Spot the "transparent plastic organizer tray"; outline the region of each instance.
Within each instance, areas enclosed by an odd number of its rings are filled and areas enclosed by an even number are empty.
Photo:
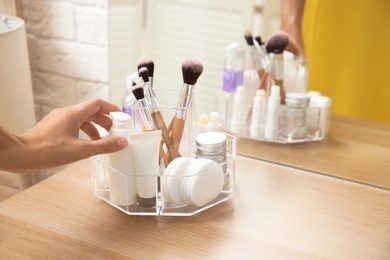
[[[306,118],[307,124],[304,126],[295,126],[297,121],[301,121],[301,115],[297,116],[296,114],[302,112],[292,111],[283,107],[280,110],[278,125],[275,136],[271,138],[265,138],[265,126],[261,131],[260,135],[254,136],[250,135],[250,124],[246,124],[239,132],[235,133],[231,132],[230,124],[229,122],[223,126],[223,130],[240,138],[279,143],[297,143],[323,140],[326,136],[329,130],[330,120],[328,109],[314,108],[306,108]]]
[[[262,115],[262,121],[255,134],[251,129],[253,110],[249,100],[242,116],[244,120],[242,124],[239,128],[232,128],[232,123],[231,119],[233,103],[233,100],[218,100],[216,104],[220,104],[217,110],[221,116],[222,130],[239,138],[243,138],[269,142],[281,143],[285,144],[290,143],[297,143],[323,140],[326,136],[329,130],[330,122],[330,107],[333,99],[327,98],[326,103],[323,107],[309,107],[301,109],[293,108],[282,105],[280,106],[277,121],[277,126],[272,129],[273,134],[266,136],[267,112],[267,106],[265,105]]]
[[[225,133],[226,137],[226,160],[222,163],[217,163],[214,161],[207,165],[213,165],[210,167],[198,167],[196,171],[191,172],[194,168],[189,167],[185,170],[181,171],[176,169],[177,174],[170,174],[164,175],[164,173],[169,173],[168,169],[174,161],[169,164],[166,169],[162,165],[156,174],[146,175],[126,175],[109,166],[110,155],[100,155],[92,157],[91,163],[93,182],[93,193],[98,197],[112,206],[129,215],[154,215],[177,216],[191,216],[233,198],[235,193],[235,171],[236,149],[236,137]],[[140,203],[136,190],[137,183],[154,183],[156,196],[150,201],[146,203]],[[195,148],[192,148],[193,154],[187,157],[179,157],[184,161],[202,160],[209,163],[213,159],[198,158],[195,154]],[[121,192],[122,198],[113,198],[110,185],[115,181],[116,188],[114,193]],[[224,175],[221,182],[221,175],[215,175],[215,171]],[[117,188],[119,182],[122,186]],[[218,176],[217,179],[211,176]]]

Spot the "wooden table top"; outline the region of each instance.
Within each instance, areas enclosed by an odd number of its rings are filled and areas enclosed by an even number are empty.
[[[143,216],[129,216],[94,196],[92,192],[92,181],[89,160],[85,160],[0,203],[0,259],[123,259],[127,258],[138,259],[314,259],[390,259],[390,191],[356,183],[244,157],[238,156],[236,163],[236,196],[232,199],[191,217]]]
[[[237,153],[242,155],[293,167],[355,181],[387,189],[390,189],[390,124],[382,123],[337,115],[331,115],[330,130],[325,140],[321,141],[291,144],[282,144],[258,141],[247,139],[237,139]]]

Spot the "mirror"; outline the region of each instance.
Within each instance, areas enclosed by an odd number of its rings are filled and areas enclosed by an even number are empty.
[[[231,0],[219,0],[213,1],[201,0],[108,0],[109,18],[109,32],[110,100],[120,107],[126,87],[125,77],[136,71],[138,57],[147,53],[155,63],[154,84],[158,87],[178,88],[182,86],[181,64],[186,58],[195,57],[203,62],[204,71],[196,86],[196,109],[198,114],[213,111],[215,107],[215,96],[221,88],[223,67],[224,49],[229,43],[240,41],[245,46],[243,35],[244,29],[253,28],[261,34],[267,35],[278,28],[278,11],[277,1]],[[237,140],[237,153],[242,155],[322,174],[386,189],[390,189],[390,125],[339,116],[331,115],[330,130],[326,139],[321,141],[292,144],[281,144],[242,139]],[[259,16],[253,9],[255,2],[264,2],[268,11]],[[258,27],[262,18],[262,27]],[[262,11],[261,7],[255,10]]]

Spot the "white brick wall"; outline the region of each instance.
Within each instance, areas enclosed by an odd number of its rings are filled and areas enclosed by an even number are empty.
[[[99,98],[108,99],[108,60],[107,37],[107,0],[22,0],[23,17],[26,22],[26,26],[32,74],[34,97],[37,119],[41,119],[54,108],[73,104],[93,98]]]
[[[55,108],[78,103],[93,98],[99,98],[108,99],[109,95],[108,82],[107,13],[107,0],[21,0],[23,15],[26,25],[35,105],[37,121],[41,119]],[[37,182],[64,168],[63,167],[34,172],[33,182]]]

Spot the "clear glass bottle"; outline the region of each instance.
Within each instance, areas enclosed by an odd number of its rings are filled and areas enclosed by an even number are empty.
[[[132,92],[133,85],[132,82],[136,82],[138,78],[138,74],[137,73],[133,73],[126,78],[126,90],[123,96],[122,101],[122,110],[123,112],[128,114],[131,116],[133,116],[133,107],[136,101],[136,99]]]

